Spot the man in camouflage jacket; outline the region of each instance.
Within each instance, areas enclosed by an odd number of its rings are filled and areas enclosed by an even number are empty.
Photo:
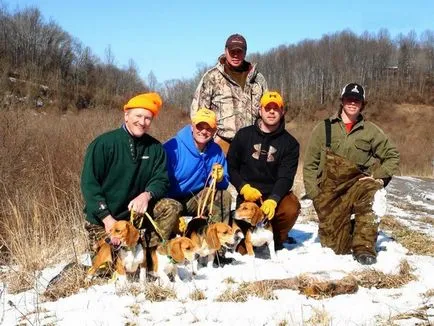
[[[216,141],[226,153],[229,145],[235,134],[240,128],[251,125],[256,121],[260,107],[260,100],[263,94],[267,89],[267,84],[263,75],[257,71],[256,66],[244,60],[246,55],[247,47],[246,41],[244,37],[238,34],[234,34],[227,39],[225,47],[225,54],[220,57],[216,66],[206,72],[200,81],[195,93],[191,106],[191,116],[193,117],[199,108],[207,108],[216,112],[217,118],[217,130]]]
[[[338,114],[318,124],[314,129],[305,155],[303,173],[306,195],[312,200],[319,219],[319,235],[320,241],[323,246],[332,248],[337,254],[346,254],[352,252],[355,259],[362,264],[372,264],[376,262],[376,252],[375,247],[378,228],[378,221],[372,207],[375,193],[389,182],[392,176],[398,171],[399,159],[399,154],[397,150],[380,128],[370,121],[366,121],[361,113],[366,103],[365,98],[365,92],[361,84],[351,83],[345,86],[341,95],[342,104]],[[352,213],[355,218],[351,220]]]

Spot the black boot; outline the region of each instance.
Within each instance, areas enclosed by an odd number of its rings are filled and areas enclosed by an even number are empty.
[[[358,253],[360,254],[355,254],[353,255],[354,259],[358,261],[360,264],[365,265],[371,265],[376,263],[377,261],[375,255],[368,253]]]

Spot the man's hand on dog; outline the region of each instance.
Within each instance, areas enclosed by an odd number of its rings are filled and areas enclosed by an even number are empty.
[[[102,220],[104,224],[106,233],[109,234],[113,226],[116,221],[111,215],[108,215]],[[120,244],[120,239],[111,237],[110,240],[111,244],[115,245],[116,246]]]
[[[261,192],[257,189],[253,187],[250,186],[250,184],[246,184],[241,188],[240,193],[242,195],[243,195],[245,200],[254,202],[260,199],[262,196]]]
[[[275,200],[271,199],[268,199],[264,201],[260,208],[264,213],[268,219],[269,220],[270,220],[274,217],[275,213],[275,210],[277,206],[277,202]]]
[[[130,202],[128,206],[128,209],[135,212],[140,214],[144,214],[147,210],[149,202],[152,198],[152,196],[150,192],[144,192],[142,193],[132,200]]]

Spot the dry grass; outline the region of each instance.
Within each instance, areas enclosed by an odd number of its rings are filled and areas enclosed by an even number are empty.
[[[148,300],[152,302],[159,302],[164,301],[170,299],[175,299],[177,298],[176,291],[172,288],[166,287],[151,283],[149,283],[145,285],[144,293],[146,300]]]
[[[434,257],[434,240],[428,236],[420,232],[412,230],[402,224],[394,218],[386,215],[382,219],[380,223],[380,228],[388,231],[392,232],[392,237],[406,248],[413,254],[424,255]]]
[[[258,283],[260,282],[253,283],[243,282],[237,288],[229,287],[220,295],[214,301],[221,302],[245,302],[251,297],[256,297],[260,298],[264,300],[274,300],[278,298],[273,294],[273,289],[265,283]]]
[[[434,226],[434,218],[426,216],[421,218],[420,217],[420,222],[424,223],[429,224],[432,226]]]
[[[8,292],[12,294],[16,294],[25,291],[27,291],[34,288],[35,284],[35,280],[38,278],[34,274],[29,272],[10,270],[4,277],[4,281],[8,288]]]
[[[416,279],[416,277],[411,273],[413,270],[406,259],[400,262],[399,270],[398,274],[387,274],[377,270],[373,269],[367,269],[361,272],[352,273],[352,275],[357,281],[360,286],[367,288],[371,288],[373,287],[378,289],[387,288],[387,289],[394,288],[399,288],[408,283]]]
[[[434,289],[430,289],[424,293],[424,297],[429,298],[434,297]]]
[[[234,278],[232,277],[228,277],[224,279],[223,282],[227,284],[235,284],[236,282]]]
[[[423,322],[424,323],[420,323],[419,321],[414,324],[417,325],[431,325],[428,318],[428,310],[432,308],[431,305],[427,304],[429,305],[424,305],[416,309],[401,313],[394,316],[389,319],[393,322],[403,320],[413,319],[417,319]]]
[[[189,298],[194,301],[206,300],[205,299],[207,298],[204,292],[205,291],[203,291],[199,289],[196,289],[189,294]]]
[[[318,326],[327,326],[332,325],[332,318],[328,312],[327,312],[323,306],[320,310],[320,308],[313,307],[312,310],[312,316],[303,324],[305,325]]]
[[[56,280],[52,280],[50,285],[49,285],[44,293],[43,298],[47,301],[57,301],[58,299],[70,296],[79,292],[80,289],[84,288],[88,288],[90,284],[87,284],[86,279],[86,269],[82,266],[73,263],[69,265],[59,274],[59,278]]]

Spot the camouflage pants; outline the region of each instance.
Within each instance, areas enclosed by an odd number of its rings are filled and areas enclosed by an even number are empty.
[[[153,208],[151,215],[161,232],[164,240],[168,239],[181,214],[182,208],[181,204],[172,199],[165,198],[158,201]],[[158,245],[162,240],[152,225],[148,218],[144,216],[141,226],[138,227],[144,231],[144,242],[147,247],[153,247]],[[89,242],[91,251],[95,251],[97,242],[101,239],[107,236],[104,226],[92,224],[87,221],[85,223],[85,228],[88,233]]]
[[[226,190],[217,190],[214,197],[213,203],[212,212],[209,212],[210,204],[207,204],[204,213],[204,215],[209,217],[209,222],[213,223],[218,222],[229,222],[232,198],[231,194]],[[205,188],[200,192],[196,195],[190,198],[186,198],[178,201],[183,205],[182,215],[193,216],[198,216],[198,207],[200,198],[205,199],[205,196],[209,188]]]
[[[319,237],[321,245],[333,249],[336,254],[359,253],[368,253],[376,255],[375,246],[377,237],[378,225],[375,214],[372,209],[373,200],[375,192],[381,188],[381,185],[370,179],[359,181],[360,178],[366,176],[360,171],[356,165],[348,160],[327,150],[323,181],[320,183],[320,193],[314,198],[313,203],[319,219]],[[353,213],[355,216],[354,224],[350,218]]]

